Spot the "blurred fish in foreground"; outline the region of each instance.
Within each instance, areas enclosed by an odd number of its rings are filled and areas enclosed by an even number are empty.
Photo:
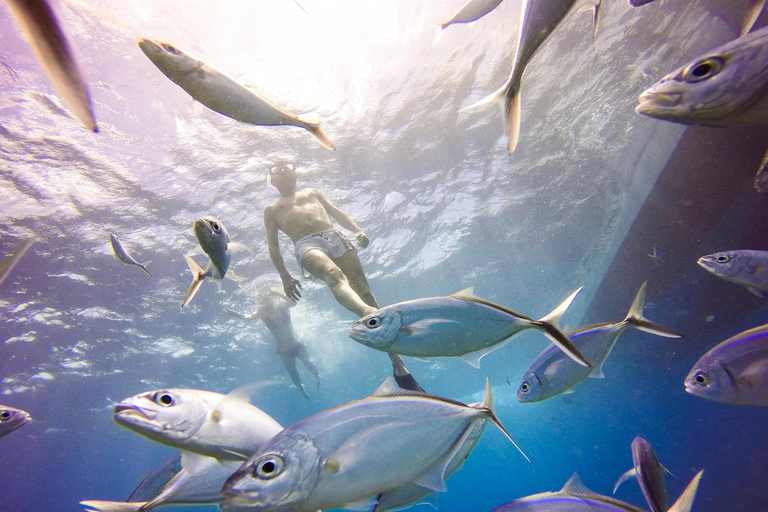
[[[438,31],[431,46],[435,46],[441,37],[445,29],[452,24],[471,23],[492,12],[504,0],[469,0],[447,21],[437,25]]]
[[[496,508],[491,512],[593,512],[597,511],[608,512],[645,512],[641,509],[607,496],[603,496],[588,489],[581,481],[578,474],[574,474],[559,492],[546,492],[518,499]],[[690,512],[703,470],[693,478],[677,501],[667,512]]]
[[[701,267],[718,277],[725,280],[745,287],[756,296],[764,298],[764,292],[768,292],[768,251],[748,250],[734,250],[716,253],[700,257],[697,262]]]
[[[766,152],[756,174],[753,182],[755,190],[759,193],[764,193],[768,192],[768,152]]]
[[[165,461],[158,467],[144,475],[139,483],[136,487],[129,495],[125,502],[145,502],[150,500],[159,493],[170,481],[174,476],[182,470],[181,453],[177,453]]]
[[[32,420],[31,416],[26,412],[22,410],[6,406],[0,405],[0,438],[23,426]]]
[[[0,286],[4,282],[14,268],[29,249],[36,239],[35,236],[17,245],[14,249],[0,264]]]
[[[669,472],[659,461],[650,444],[641,437],[636,437],[631,445],[634,467],[622,475],[616,483],[613,492],[615,494],[620,485],[628,479],[635,477],[652,512],[667,512],[666,503],[666,489],[663,477],[665,472]]]
[[[710,350],[695,363],[685,380],[685,390],[690,394],[713,401],[735,405],[768,406],[768,324],[741,333],[722,342]]]
[[[98,131],[89,94],[72,49],[54,11],[46,0],[6,0],[10,10],[23,30],[29,43],[32,47],[38,60],[67,107],[84,126],[94,132]]]
[[[152,276],[145,266],[152,262],[151,260],[141,263],[134,259],[126,250],[117,236],[113,234],[110,234],[110,238],[111,246],[116,257],[123,262],[130,265],[135,265],[141,268],[147,275]]]
[[[502,110],[504,119],[505,131],[508,137],[508,154],[512,154],[517,146],[520,131],[521,111],[521,81],[528,64],[542,45],[567,15],[575,10],[591,10],[593,14],[593,38],[596,34],[600,17],[602,0],[523,0],[518,31],[518,38],[510,75],[504,85],[491,95],[461,110],[469,110],[491,103],[503,103]]]
[[[292,113],[282,108],[258,92],[239,83],[198,59],[167,43],[142,38],[138,42],[139,47],[158,69],[195,99],[212,110],[243,123],[265,126],[291,125],[306,129],[316,137],[326,149],[335,150],[334,146],[317,124],[304,121]]]
[[[766,0],[749,0],[748,9],[740,30],[740,37],[750,32],[760,15],[765,5]],[[629,4],[635,7],[637,7],[645,5],[655,0],[629,0]]]

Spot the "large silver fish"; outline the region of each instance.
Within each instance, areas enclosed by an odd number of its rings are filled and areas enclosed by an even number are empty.
[[[766,0],[749,0],[748,9],[740,30],[740,36],[747,34],[752,28],[763,10]],[[637,7],[645,5],[655,0],[629,0],[629,4],[635,7]]]
[[[53,10],[46,0],[7,0],[9,8],[24,32],[29,43],[32,47],[38,60],[67,107],[85,127],[95,132],[98,130],[92,109],[91,99],[73,52]]]
[[[351,327],[348,334],[351,338],[365,345],[385,352],[416,357],[444,357],[457,356],[477,368],[481,358],[504,345],[514,336],[527,329],[537,329],[575,361],[589,368],[589,363],[567,337],[557,328],[556,323],[581,289],[577,290],[554,310],[543,318],[535,320],[498,305],[476,297],[470,288],[446,297],[423,298],[399,303],[384,307],[356,321]]]
[[[143,393],[124,400],[114,407],[114,420],[121,425],[156,442],[215,458],[229,460],[244,460],[269,439],[282,430],[281,426],[267,414],[246,401],[245,397],[237,390],[227,395],[206,391],[186,389],[163,389]]]
[[[685,379],[685,388],[688,393],[713,401],[735,405],[768,406],[768,324],[745,331],[718,344],[698,360]]]
[[[34,236],[33,238],[23,241],[14,248],[11,253],[6,256],[0,264],[0,286],[4,282],[11,272],[19,262],[24,255],[29,249],[36,239]]]
[[[432,44],[433,47],[438,42],[444,31],[447,27],[453,24],[470,23],[477,20],[493,11],[503,0],[467,0],[453,16],[447,21],[438,25],[438,32]]]
[[[7,406],[0,405],[0,438],[12,432],[28,423],[32,420],[31,416],[26,412],[22,410]]]
[[[264,126],[292,125],[303,128],[311,133],[327,148],[333,150],[334,146],[320,128],[319,124],[304,121],[251,88],[244,86],[205,63],[170,44],[143,38],[138,41],[138,45],[148,58],[172,81],[178,85],[195,99],[207,107],[226,116],[245,123]]]
[[[222,223],[212,216],[199,218],[194,221],[193,230],[202,250],[209,258],[208,264],[204,271],[190,256],[185,255],[185,259],[193,276],[193,280],[187,292],[181,305],[182,308],[190,303],[206,277],[212,278],[220,288],[221,282],[228,270],[233,252],[244,250],[252,253],[251,249],[243,244],[231,241],[228,231]]]
[[[715,275],[725,280],[745,287],[751,292],[760,298],[764,298],[764,292],[768,292],[768,251],[748,250],[732,250],[703,256],[697,260],[698,265]]]
[[[490,385],[487,381],[483,403],[471,407],[454,401],[397,388],[390,376],[370,397],[324,411],[288,427],[268,442],[228,479],[222,490],[226,499],[220,508],[230,511],[255,511],[306,512],[339,507],[344,508],[362,507],[370,503],[370,498],[404,485],[417,484],[424,488],[439,491],[445,490],[446,469],[473,430],[471,426],[486,419],[505,432],[493,410]]]
[[[639,114],[658,119],[684,124],[695,124],[717,126],[768,124],[768,44],[768,26],[721,46],[694,60],[668,75],[641,94],[635,111]]]
[[[151,276],[150,272],[148,271],[146,267],[152,260],[141,263],[139,262],[132,257],[123,246],[121,242],[117,236],[113,234],[110,234],[110,240],[113,251],[116,257],[123,262],[130,265],[135,265],[141,268],[147,275]]]
[[[631,445],[634,467],[622,475],[616,483],[613,492],[615,494],[620,485],[625,481],[631,478],[636,478],[643,494],[652,512],[667,512],[666,503],[666,489],[663,477],[665,472],[669,472],[658,460],[655,453],[649,443],[641,437],[636,437]]]
[[[546,492],[518,499],[495,508],[492,512],[617,512],[644,512],[643,510],[634,506],[609,497],[598,494],[584,486],[577,474],[574,474],[559,492]],[[690,512],[703,470],[693,478],[677,501],[667,512]]]
[[[527,370],[518,388],[517,395],[519,402],[524,403],[541,401],[568,392],[576,385],[587,377],[604,378],[602,368],[622,332],[629,328],[637,329],[664,337],[679,338],[680,334],[645,319],[642,314],[644,308],[647,282],[645,282],[638,291],[631,307],[624,320],[618,323],[593,325],[581,328],[569,335],[569,339],[588,360],[593,362],[592,369],[573,364],[555,345],[551,345],[538,356]]]
[[[503,111],[505,130],[508,137],[508,154],[513,153],[517,145],[520,131],[521,99],[520,89],[523,76],[527,65],[550,35],[568,14],[575,10],[592,10],[594,20],[593,37],[598,27],[602,0],[523,0],[516,48],[510,75],[504,85],[491,95],[462,110],[467,110],[491,103],[503,102]]]
[[[227,478],[241,466],[241,462],[233,461],[224,461],[187,452],[183,452],[181,456],[181,469],[162,489],[159,493],[148,500],[143,502],[118,502],[91,500],[79,503],[91,512],[146,512],[161,506],[177,504],[189,505],[218,504],[222,502],[221,488]]]

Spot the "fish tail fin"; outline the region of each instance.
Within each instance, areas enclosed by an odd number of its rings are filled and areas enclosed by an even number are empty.
[[[701,470],[691,481],[678,499],[669,510],[668,512],[690,512],[697,490],[701,478],[704,470]]]
[[[602,0],[582,0],[582,5],[576,10],[579,12],[587,12],[591,13],[593,21],[593,38],[595,38],[597,33],[602,12]]]
[[[563,315],[582,288],[581,287],[575,291],[551,312],[538,320],[533,322],[533,326],[538,329],[549,339],[572,359],[583,366],[588,367],[592,366],[584,357],[576,347],[558,327],[557,324]]]
[[[148,502],[122,502],[100,501],[83,501],[79,503],[86,508],[90,512],[140,512]]]
[[[766,0],[750,0],[747,15],[744,20],[742,27],[741,26],[739,37],[743,36],[750,32],[761,13],[764,6],[765,6]]]
[[[185,254],[184,257],[187,262],[189,268],[193,275],[193,280],[187,292],[181,305],[182,308],[189,304],[199,289],[204,279],[204,273],[202,269],[192,258]]]
[[[515,150],[519,140],[521,120],[521,96],[519,87],[517,87],[512,94],[507,96],[506,110],[505,114],[506,124],[505,130],[508,137],[508,155],[511,155]]]
[[[505,93],[508,84],[506,81],[505,84],[496,91],[475,103],[472,104],[459,110],[461,112],[475,109],[481,107],[485,106],[492,103],[501,103],[504,97]]]
[[[319,123],[306,123],[306,127],[308,131],[314,135],[323,146],[330,150],[334,150],[336,149],[334,145],[321,129]]]
[[[683,335],[654,323],[646,319],[643,315],[643,311],[645,303],[647,280],[641,286],[637,293],[630,309],[624,321],[628,325],[643,331],[660,336],[670,338],[679,338]]]
[[[636,476],[636,470],[633,468],[622,474],[615,484],[613,491],[613,494],[615,494],[619,487],[627,480]]]
[[[140,263],[138,263],[138,265],[145,273],[151,277],[152,276],[151,274],[146,267],[146,266],[152,262],[152,260],[150,260]]]
[[[431,26],[436,27],[437,31],[436,35],[435,36],[431,45],[431,47],[435,47],[442,36],[447,25],[445,24],[430,24]]]
[[[510,435],[501,423],[496,414],[493,403],[492,390],[489,379],[487,377],[484,397],[482,402],[469,406],[479,410],[485,411],[489,417],[490,421],[508,438],[528,462],[532,462],[512,438]]]

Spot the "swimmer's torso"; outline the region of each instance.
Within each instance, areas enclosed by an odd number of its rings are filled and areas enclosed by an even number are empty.
[[[282,197],[271,206],[278,229],[289,236],[294,243],[305,236],[334,227],[326,210],[314,194],[314,189],[308,189],[296,193],[293,197]]]

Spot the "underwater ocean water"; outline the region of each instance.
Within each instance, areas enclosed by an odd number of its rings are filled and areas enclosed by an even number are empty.
[[[0,16],[0,256],[33,236],[37,239],[0,288],[0,403],[28,411],[34,421],[0,440],[0,511],[78,511],[82,500],[124,501],[145,474],[177,452],[119,427],[112,420],[113,405],[126,397],[158,388],[192,388],[226,393],[244,384],[278,381],[253,393],[252,403],[286,426],[319,411],[368,395],[392,371],[386,356],[346,337],[355,316],[341,307],[322,281],[302,279],[302,298],[291,311],[293,326],[319,368],[321,388],[301,369],[311,399],[305,400],[288,378],[264,323],[227,316],[225,307],[246,313],[256,309],[251,281],[274,271],[267,249],[262,210],[279,196],[266,182],[269,168],[278,160],[295,163],[299,187],[316,187],[366,231],[371,244],[358,253],[379,304],[448,294],[473,286],[477,295],[534,318],[544,316],[580,285],[585,287],[561,322],[571,327],[623,319],[639,286],[648,280],[646,317],[685,336],[670,340],[634,330],[624,333],[604,367],[605,379],[586,379],[570,393],[537,403],[519,403],[515,392],[526,368],[549,342],[531,330],[486,357],[478,370],[456,358],[404,359],[412,374],[428,392],[466,402],[480,401],[488,376],[500,420],[531,460],[529,464],[499,431],[490,427],[437,502],[440,511],[487,510],[528,494],[559,490],[574,471],[594,491],[609,495],[617,478],[632,466],[631,441],[642,435],[676,478],[666,478],[671,503],[700,469],[705,470],[693,508],[695,512],[767,510],[768,409],[711,402],[684,392],[683,380],[698,358],[724,339],[768,321],[766,301],[697,267],[698,257],[727,249],[767,249],[766,200],[751,185],[768,140],[768,129],[688,127],[635,115],[638,95],[668,72],[736,37],[748,3],[731,0],[660,0],[635,9],[622,0],[607,0],[594,40],[589,14],[569,15],[531,61],[523,83],[521,143],[510,157],[498,107],[458,112],[496,90],[508,76],[522,2],[509,0],[475,23],[449,26],[434,47],[435,23],[447,20],[464,1],[263,0],[206,2],[62,0],[59,10],[92,95],[99,133],[86,131],[65,108],[5,5]],[[150,62],[135,43],[141,36],[167,41],[249,85],[308,121],[318,121],[337,149],[331,153],[300,127],[251,127],[199,106]],[[236,254],[221,290],[206,280],[189,307],[179,307],[192,278],[183,257],[197,246],[191,223],[205,214],[221,219],[233,239],[254,251]],[[114,232],[151,275],[117,260],[109,243]],[[636,483],[624,483],[615,496],[643,509],[648,508]],[[290,239],[281,234],[280,245],[290,272],[299,277]]]

